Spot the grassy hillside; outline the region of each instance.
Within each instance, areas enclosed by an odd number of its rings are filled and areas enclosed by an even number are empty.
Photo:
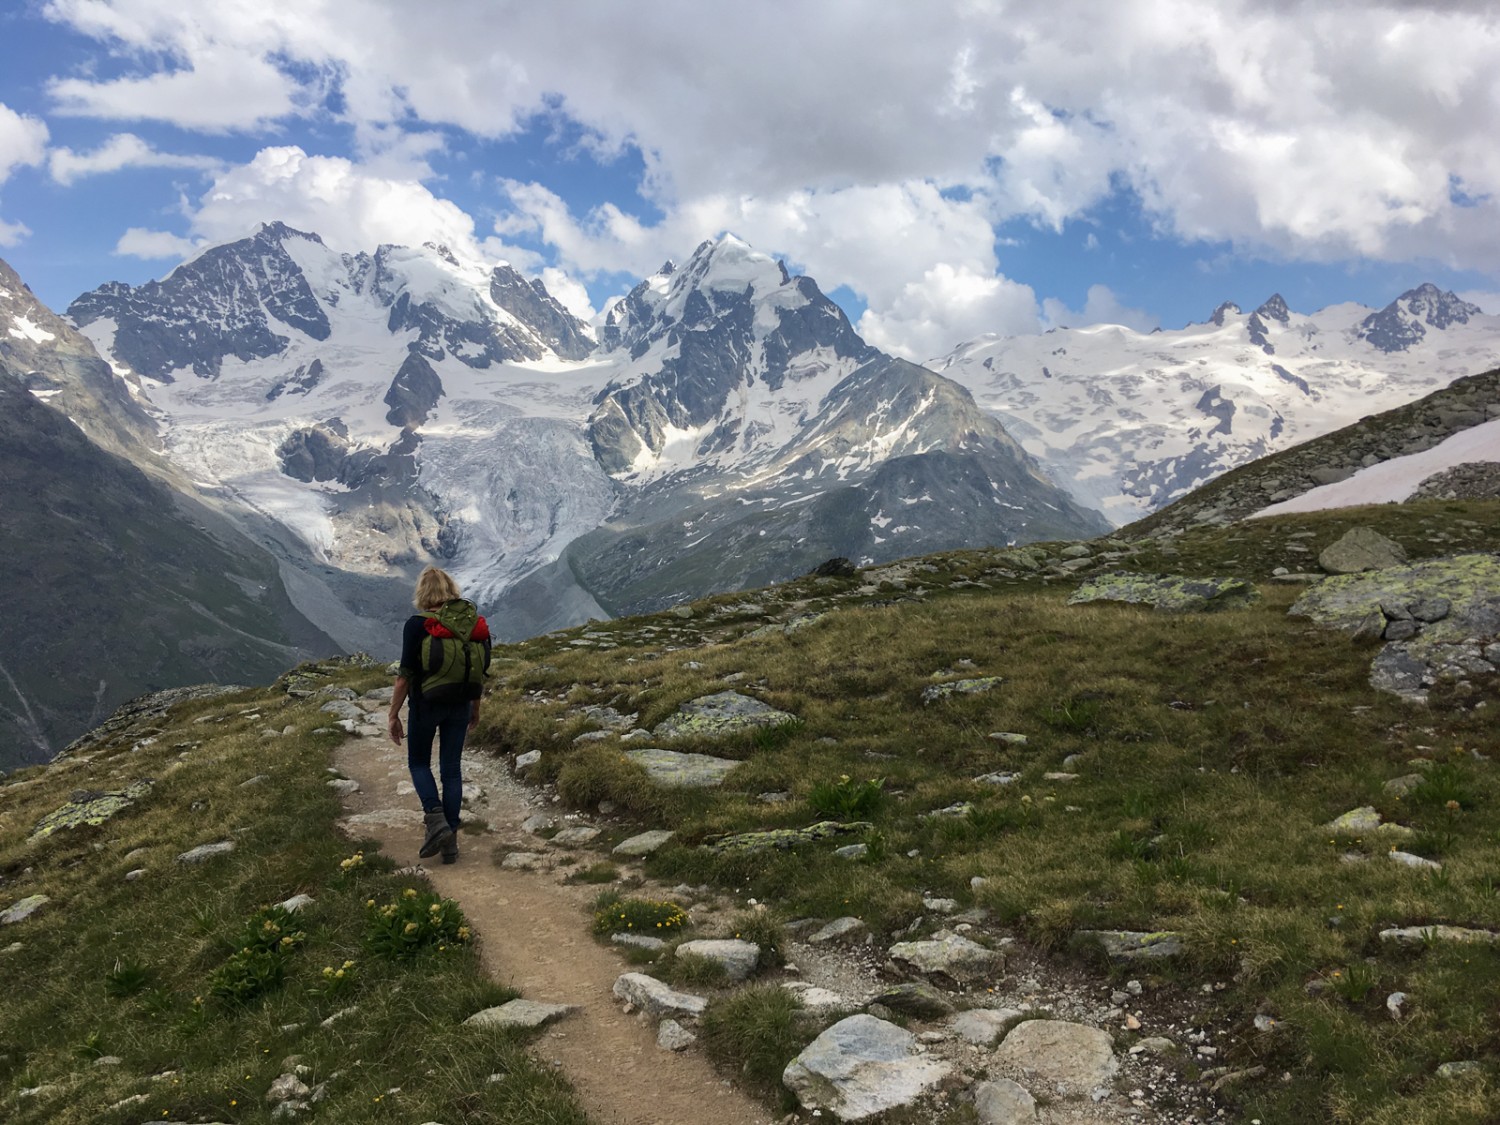
[[[476,751],[543,754],[529,776],[609,828],[579,871],[615,878],[605,847],[643,826],[678,832],[646,865],[659,884],[706,883],[771,904],[772,921],[859,915],[884,944],[941,926],[921,901],[936,894],[989,913],[969,936],[993,943],[1005,938],[1097,990],[1138,977],[1146,1008],[1217,1029],[1218,1057],[1176,1056],[1181,1079],[1194,1083],[1210,1065],[1266,1070],[1218,1094],[1231,1120],[1449,1125],[1492,1121],[1500,1069],[1500,948],[1429,943],[1397,948],[1378,939],[1383,928],[1443,923],[1500,930],[1499,676],[1437,687],[1425,708],[1374,692],[1366,681],[1374,649],[1285,613],[1300,587],[1268,580],[1272,569],[1309,570],[1319,550],[1356,522],[1379,527],[1416,557],[1500,548],[1500,502],[1429,502],[1199,529],[1167,540],[1101,541],[1078,572],[1064,571],[1058,545],[954,553],[713,598],[657,615],[601,623],[501,648]],[[11,1121],[266,1120],[265,1089],[295,1054],[329,1090],[328,1120],[579,1121],[565,1094],[506,1037],[459,1034],[457,1021],[497,996],[462,943],[397,964],[367,945],[368,909],[418,887],[371,857],[345,871],[351,848],[329,829],[337,807],[325,784],[329,747],[315,704],[260,690],[181,703],[152,729],[125,730],[52,767],[23,771],[0,783],[0,909],[38,892],[53,899],[32,919],[0,930],[5,978],[32,984],[0,1005],[0,1112]],[[618,735],[574,743],[598,725],[583,709],[608,704],[650,729],[692,698],[734,687],[795,715],[797,721],[753,734],[672,744],[744,761],[720,789],[661,790],[626,758]],[[1250,608],[1172,617],[1134,607],[1064,604],[1079,575],[1110,568],[1249,577],[1263,594]],[[709,1010],[707,1044],[726,1065],[775,1089],[780,1067],[813,1030],[748,999]],[[315,896],[278,986],[243,1004],[224,994],[226,966],[259,910],[302,890]],[[77,789],[118,789],[143,776],[157,779],[145,797],[104,824],[28,841],[33,824]],[[1181,933],[1183,955],[1148,967],[1113,968],[1077,934],[1087,928]],[[1384,841],[1330,836],[1323,825],[1363,804],[1417,831],[1402,847],[1443,865],[1433,875],[1389,862]],[[866,824],[845,838],[750,855],[705,847],[737,831],[800,827],[830,819]],[[224,838],[237,849],[195,869],[172,858],[193,845]],[[993,690],[924,701],[924,688],[991,675]],[[348,669],[335,678],[360,692],[384,682],[380,672]],[[328,989],[323,971],[354,961],[353,983]],[[1444,1079],[1441,1064],[1472,1059],[1479,1073]],[[859,862],[831,854],[851,840],[869,847]],[[1403,797],[1385,783],[1407,774],[1420,778]],[[1000,771],[1019,775],[1007,786],[973,780]],[[320,1021],[353,1004],[359,1011],[324,1028]],[[1150,1031],[1116,1031],[1121,1050]],[[1407,996],[1394,1020],[1385,1003],[1395,991]]]
[[[886,941],[921,918],[924,893],[989,910],[991,939],[1007,934],[1061,962],[1112,972],[1076,939],[1083,928],[1181,932],[1186,953],[1149,979],[1154,1004],[1187,1006],[1226,1031],[1228,1046],[1214,1065],[1266,1067],[1266,1077],[1222,1094],[1245,1120],[1450,1123],[1491,1121],[1500,1043],[1500,951],[1466,945],[1394,949],[1376,937],[1386,927],[1437,923],[1500,928],[1495,862],[1500,835],[1496,682],[1441,687],[1423,710],[1367,686],[1372,648],[1286,615],[1300,587],[1268,582],[1272,568],[1310,569],[1318,551],[1355,523],[1375,524],[1417,556],[1500,548],[1500,504],[1424,504],[1305,516],[1190,532],[1168,543],[1119,544],[1093,566],[1249,577],[1262,585],[1259,605],[1212,615],[1168,616],[1133,607],[1064,605],[1075,582],[1048,568],[1045,551],[959,552],[865,574],[862,580],[812,579],[694,604],[690,615],[626,619],[516,645],[500,689],[499,745],[544,753],[536,769],[570,805],[590,808],[607,799],[641,823],[678,831],[647,868],[664,883],[709,881],[776,904],[782,919],[858,914]],[[797,717],[795,724],[726,742],[684,740],[672,745],[744,760],[720,790],[667,791],[650,784],[613,737],[575,746],[571,739],[595,726],[581,708],[608,703],[649,729],[687,700],[734,685]],[[728,833],[804,826],[826,818],[868,821],[866,861],[852,863],[831,853],[844,839],[778,852],[722,855],[705,846]],[[1432,876],[1387,861],[1385,842],[1335,838],[1321,826],[1363,804],[1417,830],[1405,848],[1443,864]],[[923,703],[925,686],[986,675],[1002,678],[994,691]],[[1435,1077],[1442,1062],[1481,1059],[1484,1073],[1461,1080]],[[1404,799],[1385,790],[1387,780],[1419,772],[1426,779]],[[997,771],[1020,774],[1003,788],[971,780]],[[1409,997],[1397,1022],[1384,1005],[1397,990]],[[1024,746],[987,737],[999,731],[1026,735]],[[1209,1064],[1182,1060],[1189,1080]],[[780,623],[822,614],[790,632]],[[927,815],[967,803],[961,815]]]
[[[531,1062],[516,1034],[458,1026],[465,1017],[514,995],[485,979],[461,915],[437,902],[442,925],[424,922],[407,936],[407,918],[433,913],[425,881],[395,872],[389,860],[359,851],[333,828],[339,801],[327,785],[329,750],[344,733],[315,733],[331,720],[316,708],[327,696],[301,702],[274,687],[189,699],[156,718],[145,717],[52,766],[22,770],[0,782],[0,910],[37,894],[50,899],[28,920],[0,927],[0,965],[7,992],[0,1004],[0,1118],[15,1125],[181,1121],[269,1122],[267,1091],[286,1072],[322,1094],[316,1119],[347,1122],[582,1123],[583,1117],[558,1077]],[[37,823],[84,791],[118,793],[145,779],[133,804],[98,825],[83,824],[34,838]],[[390,681],[382,671],[354,667],[334,671],[327,682],[362,691]],[[200,844],[232,841],[233,851],[191,866],[175,858]],[[315,900],[293,915],[267,909],[299,893]],[[392,956],[402,942],[415,943],[410,958]]]

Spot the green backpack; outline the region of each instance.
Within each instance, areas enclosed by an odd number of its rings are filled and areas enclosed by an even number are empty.
[[[456,599],[448,602],[437,612],[423,611],[427,633],[421,643],[420,688],[424,700],[440,705],[467,702],[480,698],[489,663],[488,627],[473,603],[463,599]]]

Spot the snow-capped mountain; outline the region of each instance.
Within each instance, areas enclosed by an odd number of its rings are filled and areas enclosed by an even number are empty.
[[[1403,294],[1380,311],[1352,303],[1332,306],[1311,315],[1296,314],[1277,294],[1248,315],[1232,304],[1221,305],[1206,323],[1144,335],[1120,326],[1059,329],[1034,337],[981,337],[928,365],[965,386],[1076,500],[1123,524],[1153,511],[1230,469],[1421,396],[1459,378],[1500,364],[1500,319],[1428,284]]]
[[[371,254],[339,254],[313,235],[270,223],[245,240],[208,249],[160,281],[137,287],[110,284],[77,299],[68,313],[152,405],[168,456],[207,492],[279,523],[278,550],[320,590],[347,574],[393,584],[433,558],[453,570],[476,600],[495,606],[519,580],[560,559],[565,548],[597,530],[589,561],[607,554],[598,539],[660,521],[680,528],[685,505],[713,508],[716,526],[860,485],[897,460],[972,461],[961,493],[923,488],[904,500],[932,512],[895,521],[878,506],[844,522],[858,534],[806,536],[781,552],[773,578],[793,574],[808,552],[856,554],[873,559],[936,549],[926,530],[963,523],[972,543],[1089,533],[1104,526],[1055,487],[959,386],[867,348],[817,286],[730,237],[703,244],[680,270],[669,267],[633,290],[597,333],[509,267],[464,260],[442,247],[383,247]],[[660,536],[655,568],[692,561],[695,578],[650,598],[625,592],[632,580],[596,564],[588,582],[549,586],[558,613],[525,616],[527,628],[552,626],[616,608],[732,587],[708,539]],[[381,628],[387,608],[344,592],[337,597],[304,595],[303,610],[347,644],[370,644],[357,620]]]

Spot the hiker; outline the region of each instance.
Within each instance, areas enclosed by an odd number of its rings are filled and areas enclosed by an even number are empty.
[[[424,859],[440,852],[444,864],[456,862],[458,852],[457,834],[462,799],[461,754],[467,731],[473,729],[480,716],[482,681],[490,665],[491,643],[488,625],[473,603],[463,599],[453,578],[443,570],[428,565],[417,578],[413,601],[419,612],[408,618],[403,629],[401,655],[388,716],[388,733],[398,747],[406,734],[410,777],[424,812],[424,838],[417,854]],[[431,767],[433,737],[439,740],[439,769],[441,800]],[[409,728],[404,732],[399,710],[407,702]]]

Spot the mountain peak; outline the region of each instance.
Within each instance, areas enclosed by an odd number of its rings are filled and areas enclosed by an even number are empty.
[[[1425,337],[1428,327],[1443,330],[1454,324],[1466,324],[1472,316],[1482,315],[1481,309],[1460,299],[1457,295],[1427,282],[1405,292],[1382,309],[1366,317],[1355,330],[1357,335],[1384,352],[1404,351]]]
[[[1255,314],[1263,320],[1269,319],[1278,321],[1284,325],[1288,323],[1290,318],[1290,311],[1283,297],[1279,293],[1275,293],[1256,309]]]
[[[1220,327],[1224,325],[1226,317],[1231,314],[1239,315],[1243,312],[1235,302],[1225,300],[1211,314],[1210,321],[1215,325]]]

